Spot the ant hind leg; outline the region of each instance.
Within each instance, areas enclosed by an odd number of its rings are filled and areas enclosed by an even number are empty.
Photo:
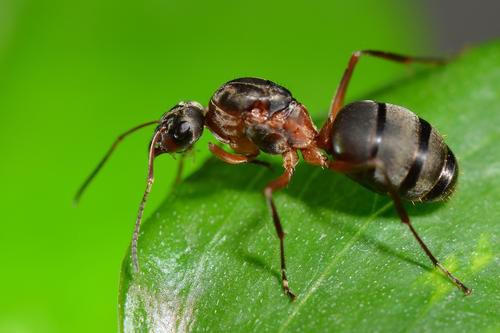
[[[440,263],[430,250],[413,226],[396,187],[391,182],[383,163],[377,160],[372,160],[365,163],[355,164],[347,162],[337,161],[329,161],[329,168],[335,171],[345,173],[349,173],[366,170],[373,169],[375,168],[381,171],[383,175],[388,194],[391,198],[402,223],[407,225],[412,234],[422,249],[429,258],[435,267],[439,268],[449,280],[467,296],[472,293],[472,289],[467,287]]]
[[[373,50],[362,50],[352,53],[352,54],[337,89],[331,105],[329,114],[327,119],[320,131],[317,138],[317,142],[321,149],[331,150],[331,141],[330,134],[333,123],[338,113],[344,104],[345,95],[355,68],[361,56],[369,56],[403,64],[418,63],[432,65],[437,65],[446,64],[445,60],[439,58],[425,57],[410,56],[389,52]]]

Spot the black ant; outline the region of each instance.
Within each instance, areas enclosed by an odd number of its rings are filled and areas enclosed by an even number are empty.
[[[76,202],[122,139],[139,129],[153,124],[157,125],[149,147],[149,156],[147,186],[140,204],[131,247],[131,252],[134,269],[138,271],[137,243],[145,204],[153,183],[153,159],[163,153],[186,152],[200,138],[204,127],[208,128],[221,143],[228,144],[236,153],[230,153],[209,142],[209,150],[222,161],[232,164],[249,163],[264,163],[256,159],[261,151],[282,156],[284,173],[266,185],[264,192],[280,242],[281,275],[284,292],[293,300],[296,296],[291,292],[286,274],[284,246],[284,232],[272,195],[289,184],[299,159],[298,150],[307,163],[346,174],[351,178],[374,191],[387,194],[391,197],[402,223],[406,224],[428,257],[466,296],[473,292],[446,269],[435,257],[413,227],[401,199],[423,202],[444,200],[454,192],[458,174],[457,160],[439,133],[427,122],[401,106],[367,100],[356,102],[343,106],[345,94],[356,64],[362,54],[402,63],[412,63],[443,64],[440,59],[407,56],[386,52],[367,50],[354,52],[350,59],[334,98],[328,118],[319,132],[313,123],[305,106],[295,100],[287,89],[271,81],[257,78],[240,78],[227,82],[213,94],[207,109],[197,102],[180,102],[158,120],[134,127],[117,138],[108,152],[84,183],[76,195]]]

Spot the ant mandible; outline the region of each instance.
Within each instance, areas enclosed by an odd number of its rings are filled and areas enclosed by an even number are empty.
[[[414,57],[379,51],[367,50],[354,52],[349,61],[333,100],[328,118],[318,133],[305,106],[295,100],[287,89],[271,81],[257,78],[240,78],[227,82],[214,93],[207,109],[197,102],[180,102],[159,119],[136,126],[118,137],[102,160],[80,188],[75,198],[76,203],[85,189],[101,168],[122,139],[139,129],[156,124],[154,134],[149,146],[149,156],[147,186],[140,204],[131,246],[132,260],[135,270],[139,270],[137,244],[144,208],[153,183],[153,160],[162,153],[187,152],[200,137],[204,127],[208,128],[220,143],[228,144],[236,153],[230,153],[209,142],[209,150],[222,161],[232,164],[251,163],[265,163],[256,159],[261,151],[282,156],[284,171],[282,175],[268,183],[264,189],[264,193],[280,243],[281,278],[284,291],[292,300],[296,297],[290,289],[286,273],[284,242],[285,235],[273,197],[274,192],[287,186],[293,175],[300,151],[305,162],[345,174],[366,187],[376,192],[389,194],[402,223],[406,225],[428,257],[466,296],[473,292],[453,275],[437,260],[412,225],[406,210],[402,203],[402,199],[421,202],[440,201],[449,197],[454,191],[458,174],[457,162],[451,150],[445,143],[441,135],[427,122],[401,106],[367,100],[359,101],[343,106],[345,94],[353,72],[360,57],[366,55],[406,64],[414,62],[432,64],[443,64],[439,58]]]

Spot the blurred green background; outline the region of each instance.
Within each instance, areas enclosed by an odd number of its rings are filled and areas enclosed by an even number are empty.
[[[153,129],[145,130],[125,141],[90,188],[78,208],[72,207],[72,195],[117,135],[134,125],[159,118],[165,111],[180,100],[194,99],[206,104],[213,92],[225,81],[242,76],[266,77],[288,87],[318,120],[324,117],[341,74],[351,52],[359,49],[372,48],[412,54],[436,54],[432,47],[434,35],[425,14],[416,2],[389,0],[348,2],[318,1],[256,1],[248,2],[222,1],[72,1],[0,0],[0,170],[2,215],[0,238],[0,332],[109,332],[117,330],[117,298],[121,261],[130,241],[137,208],[144,187],[148,144]],[[359,97],[409,73],[397,65],[366,59],[361,66],[348,96]],[[176,164],[170,156],[163,156],[156,161],[156,184],[145,215],[150,214],[170,189]],[[207,131],[188,164],[188,172],[198,167],[206,156],[206,141],[213,139]]]

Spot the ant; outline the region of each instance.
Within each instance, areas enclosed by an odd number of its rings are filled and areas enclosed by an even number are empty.
[[[133,132],[150,125],[157,125],[149,147],[149,155],[147,185],[140,204],[131,246],[131,253],[134,269],[139,270],[137,250],[139,231],[145,205],[153,184],[153,160],[162,153],[187,152],[202,135],[204,127],[208,128],[219,142],[229,145],[236,153],[230,153],[209,142],[209,150],[219,159],[230,164],[252,163],[267,164],[256,159],[261,151],[282,156],[284,172],[277,178],[269,182],[263,190],[280,243],[281,280],[284,292],[292,301],[295,297],[290,288],[286,272],[284,244],[285,235],[272,194],[289,184],[299,159],[298,150],[307,163],[345,174],[362,185],[376,192],[389,195],[401,220],[409,229],[434,266],[438,267],[466,296],[473,292],[446,269],[434,256],[412,225],[402,200],[425,202],[446,200],[454,191],[458,175],[458,166],[454,155],[441,136],[429,123],[402,106],[368,100],[354,102],[344,106],[344,97],[356,65],[361,56],[370,56],[406,64],[410,63],[443,64],[441,59],[408,56],[381,51],[363,50],[352,54],[334,97],[328,117],[320,131],[315,127],[305,106],[297,101],[287,89],[271,81],[258,78],[240,78],[225,83],[213,95],[207,108],[194,101],[180,102],[162,116],[159,121],[152,121],[136,126],[118,137],[102,160],[80,188],[75,198],[76,203],[88,185],[105,163],[120,141]]]

